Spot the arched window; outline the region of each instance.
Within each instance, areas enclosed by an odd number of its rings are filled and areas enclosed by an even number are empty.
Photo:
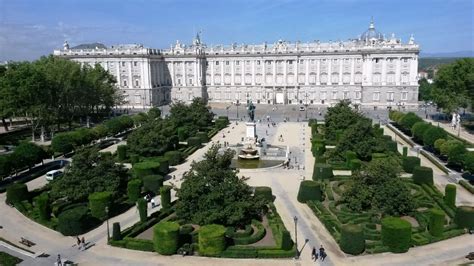
[[[123,86],[125,87],[129,86],[127,84],[127,80],[124,80],[123,82]]]

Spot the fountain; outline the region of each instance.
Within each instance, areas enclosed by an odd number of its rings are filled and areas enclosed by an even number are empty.
[[[241,149],[240,152],[239,156],[238,154],[239,159],[252,160],[261,158],[260,157],[259,153],[258,155],[258,150],[252,147],[252,144],[248,143],[246,147]]]

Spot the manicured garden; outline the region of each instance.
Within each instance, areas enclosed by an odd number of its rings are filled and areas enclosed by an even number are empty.
[[[153,251],[163,255],[177,254],[235,258],[278,258],[291,257],[295,255],[295,248],[292,240],[273,204],[274,197],[270,187],[257,187],[253,189],[246,184],[245,179],[237,177],[236,171],[230,167],[231,161],[234,156],[233,150],[221,150],[220,145],[213,145],[206,154],[203,161],[193,163],[190,170],[183,176],[184,180],[177,192],[178,199],[171,203],[167,196],[165,205],[162,198],[162,209],[148,216],[145,208],[139,208],[141,220],[133,226],[121,231],[119,224],[114,225],[114,234],[110,244],[115,246],[146,251]],[[169,196],[169,189],[165,194]]]
[[[362,115],[351,109],[348,102],[342,102],[328,110],[325,124],[318,124],[314,121],[310,121],[312,132],[312,151],[316,161],[312,179],[301,182],[297,200],[307,204],[333,237],[345,253],[356,255],[367,253],[392,252],[397,253],[406,252],[410,247],[428,244],[464,234],[467,229],[474,229],[473,208],[468,206],[455,206],[456,187],[448,185],[444,194],[433,185],[433,169],[420,166],[420,158],[407,156],[405,148],[403,154],[398,154],[397,145],[390,137],[383,135],[383,130]],[[334,176],[332,169],[348,169],[352,172],[351,176]],[[336,145],[331,150],[325,145],[329,142]]]
[[[22,259],[15,257],[7,253],[0,251],[0,265],[5,266],[12,266],[17,265],[23,261]]]

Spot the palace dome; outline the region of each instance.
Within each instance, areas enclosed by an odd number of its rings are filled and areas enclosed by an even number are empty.
[[[375,28],[373,20],[371,20],[370,24],[369,29],[362,34],[360,38],[362,40],[372,40],[370,39],[382,40],[384,39],[383,34],[377,31]]]

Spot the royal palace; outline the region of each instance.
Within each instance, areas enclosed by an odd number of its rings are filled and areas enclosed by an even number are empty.
[[[405,44],[393,34],[388,38],[376,30],[372,20],[368,29],[357,37],[346,41],[312,42],[290,42],[279,40],[272,44],[265,43],[252,45],[240,44],[208,46],[202,42],[198,33],[190,45],[185,45],[178,41],[168,49],[157,49],[147,48],[141,45],[116,45],[108,47],[100,43],[82,44],[71,48],[66,41],[62,50],[55,50],[54,55],[71,59],[80,63],[93,65],[98,64],[115,76],[124,99],[124,108],[147,108],[161,105],[176,101],[190,101],[196,97],[202,97],[210,102],[239,103],[250,101],[258,104],[331,105],[343,99],[349,99],[352,103],[361,107],[382,108],[397,106],[410,109],[418,106],[418,63],[419,45],[415,43],[413,36]]]

